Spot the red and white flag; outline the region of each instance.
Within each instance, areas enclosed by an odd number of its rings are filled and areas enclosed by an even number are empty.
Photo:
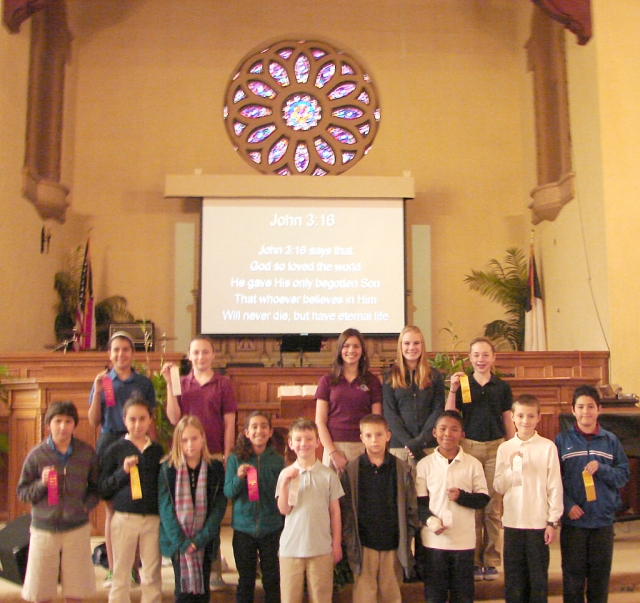
[[[528,281],[528,293],[525,317],[525,336],[524,351],[547,351],[543,304],[540,284],[537,273],[533,245],[531,242],[530,251]]]
[[[85,251],[80,283],[79,282],[78,303],[76,313],[76,330],[78,334],[78,340],[74,346],[76,350],[96,349],[96,331],[94,305],[92,281],[92,273],[90,251],[90,239],[88,238]]]

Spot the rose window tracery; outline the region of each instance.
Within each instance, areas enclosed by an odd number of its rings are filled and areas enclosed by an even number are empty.
[[[252,167],[263,173],[282,175],[322,175],[343,173],[358,162],[370,150],[380,122],[380,109],[376,92],[370,77],[354,59],[323,42],[284,40],[245,57],[229,82],[225,96],[224,115],[226,129],[234,147]]]

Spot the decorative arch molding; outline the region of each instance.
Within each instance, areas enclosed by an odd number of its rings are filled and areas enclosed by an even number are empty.
[[[57,0],[4,0],[3,5],[3,21],[8,30],[12,33],[17,33],[22,23],[36,13]]]
[[[65,221],[68,202],[69,189],[60,182],[62,143],[65,70],[70,52],[72,37],[67,25],[66,10],[64,0],[44,0],[28,1],[5,0],[3,18],[10,31],[17,32],[22,22],[32,16],[26,128],[25,154],[22,192],[23,196],[33,204],[41,218],[45,220],[52,219],[61,223]]]
[[[557,21],[570,31],[575,34],[578,40],[578,44],[584,45],[589,41],[592,36],[591,9],[591,0],[533,0],[533,2],[543,10],[548,16]]]
[[[536,6],[533,12],[531,27],[531,36],[526,46],[529,69],[533,72],[538,186],[531,191],[532,201],[529,206],[532,211],[532,221],[534,225],[544,220],[554,221],[564,205],[574,198],[574,174],[572,168],[570,130],[564,30],[560,23],[549,18],[543,10]]]

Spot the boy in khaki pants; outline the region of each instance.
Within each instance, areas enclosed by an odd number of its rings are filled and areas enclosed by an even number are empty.
[[[320,443],[317,426],[312,420],[300,418],[293,421],[289,431],[288,444],[298,459],[281,472],[276,487],[276,496],[279,510],[286,518],[280,542],[281,603],[302,603],[304,579],[306,574],[310,600],[316,603],[331,603],[333,590],[333,566],[342,559],[340,506],[338,499],[344,494],[337,474],[316,459],[316,450]]]
[[[418,518],[416,493],[410,467],[405,462],[390,454],[386,448],[391,436],[386,419],[382,415],[370,414],[360,420],[360,437],[365,446],[365,453],[349,463],[342,477],[342,484],[346,494],[340,501],[343,526],[343,534],[349,563],[354,575],[353,603],[368,603],[375,601],[382,603],[401,603],[400,583],[403,571],[408,579],[413,568],[413,559],[410,548],[410,537],[420,525]]]

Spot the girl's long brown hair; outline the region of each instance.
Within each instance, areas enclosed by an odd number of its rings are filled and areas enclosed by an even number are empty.
[[[340,334],[335,347],[331,374],[332,380],[332,384],[336,386],[343,374],[343,361],[341,352],[344,345],[348,338],[353,337],[357,337],[361,345],[362,353],[358,365],[358,376],[364,383],[368,383],[369,360],[366,350],[364,339],[362,335],[357,329],[349,328]]]

